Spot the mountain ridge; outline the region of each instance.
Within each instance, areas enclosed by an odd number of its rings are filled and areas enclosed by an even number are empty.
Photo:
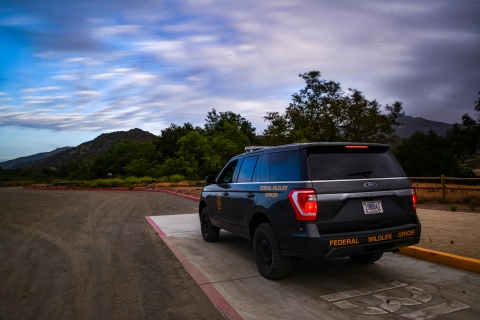
[[[91,161],[97,156],[105,153],[113,146],[126,140],[131,140],[139,142],[146,141],[152,141],[158,138],[158,137],[149,132],[136,128],[126,131],[118,131],[101,134],[94,139],[83,143],[75,147],[69,147],[59,148],[55,150],[63,149],[58,152],[39,158],[35,158],[29,161],[21,160],[23,158],[27,158],[29,157],[24,157],[11,160],[0,163],[1,169],[18,169],[38,167],[54,168],[58,168],[69,163],[80,161]],[[5,163],[14,163],[5,168],[1,165]],[[32,157],[39,154],[28,156]],[[40,153],[44,154],[48,153]]]
[[[117,131],[109,133],[105,133],[98,136],[94,139],[83,143],[66,151],[41,160],[33,166],[49,167],[52,168],[58,168],[69,163],[81,161],[92,161],[97,156],[104,154],[112,147],[126,140],[132,140],[137,142],[152,141],[158,138],[158,137],[149,132],[136,128],[135,128],[128,131]]]
[[[136,128],[126,131],[118,131],[101,134],[94,139],[83,143],[75,147],[68,147],[58,148],[50,152],[45,152],[1,162],[0,165],[3,169],[11,169],[30,168],[39,166],[44,167],[52,167],[56,168],[62,165],[82,160],[84,161],[91,160],[95,157],[108,151],[108,149],[121,142],[128,139],[139,142],[144,141],[152,141],[159,138],[149,132]],[[399,138],[407,138],[417,131],[428,132],[430,129],[440,135],[445,135],[447,131],[454,126],[451,124],[425,119],[421,117],[402,116],[397,119],[402,125],[393,125],[395,132]]]
[[[445,136],[448,130],[452,128],[455,125],[442,122],[425,119],[421,117],[401,116],[396,120],[402,125],[394,125],[393,127],[398,137],[403,138],[407,138],[411,136],[414,132],[418,131],[427,132],[430,130],[432,130],[439,135]]]
[[[62,148],[57,148],[54,150],[47,152],[42,152],[38,153],[28,156],[21,157],[6,161],[0,162],[0,167],[2,167],[2,169],[9,169],[22,168],[26,166],[30,163],[52,156],[56,154],[67,150],[74,147],[60,147]]]

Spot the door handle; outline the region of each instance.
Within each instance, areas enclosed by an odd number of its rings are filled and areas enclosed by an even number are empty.
[[[255,193],[251,192],[250,192],[245,195],[249,198],[251,198],[255,196]]]
[[[223,195],[225,196],[229,196],[229,193],[228,192],[224,192]]]

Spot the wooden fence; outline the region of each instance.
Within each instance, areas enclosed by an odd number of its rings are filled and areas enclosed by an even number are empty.
[[[408,177],[413,184],[413,181],[423,180],[436,181],[440,180],[441,186],[435,187],[437,186],[415,186],[416,189],[442,189],[442,200],[445,201],[446,199],[446,190],[470,191],[480,191],[480,186],[468,188],[460,187],[448,187],[445,181],[457,181],[461,183],[463,181],[479,181],[480,183],[480,178],[462,178],[446,177],[442,174],[441,177]]]

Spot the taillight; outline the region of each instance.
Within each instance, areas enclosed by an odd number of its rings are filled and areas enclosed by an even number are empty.
[[[362,145],[346,145],[348,146],[344,146],[348,149],[368,149],[368,146]]]
[[[304,221],[311,221],[316,220],[317,216],[317,197],[315,189],[292,189],[288,195],[290,202],[296,213],[296,219]]]
[[[413,210],[416,211],[417,200],[416,191],[413,185],[414,184],[411,184],[412,200],[412,202]]]

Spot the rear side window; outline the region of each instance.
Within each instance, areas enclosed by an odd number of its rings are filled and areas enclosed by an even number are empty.
[[[301,176],[299,158],[299,153],[297,149],[293,151],[288,151],[272,153],[269,154],[268,168],[269,176],[269,181],[273,182],[276,181],[301,181]]]
[[[244,158],[242,165],[240,169],[237,181],[238,183],[247,182],[251,182],[252,180],[253,173],[258,159],[258,156],[251,156],[253,157],[248,157]]]
[[[372,148],[364,150],[347,150],[343,147],[342,149],[332,150],[317,148],[309,150],[310,173],[312,180],[327,180],[350,179],[380,178],[399,177],[405,177],[405,173],[391,152],[386,148]]]

